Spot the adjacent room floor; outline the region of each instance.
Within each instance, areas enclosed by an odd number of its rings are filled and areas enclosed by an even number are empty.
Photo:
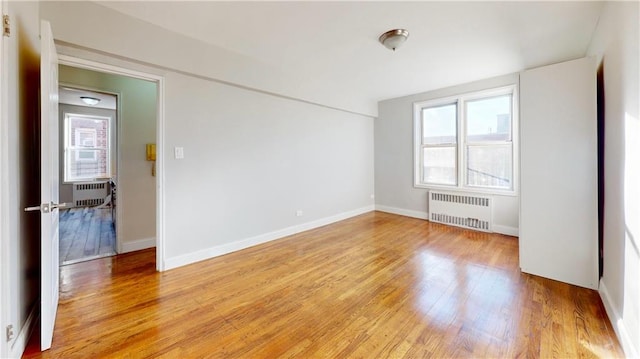
[[[62,265],[66,265],[98,258],[116,255],[115,246],[115,232],[111,208],[82,207],[60,211],[60,261]]]
[[[477,358],[624,357],[597,292],[520,272],[518,261],[518,238],[477,232],[380,212],[371,212],[340,222],[226,255],[160,273],[155,271],[155,251],[151,249],[65,266],[61,272],[60,304],[51,349],[44,353],[37,352],[38,338],[34,336],[24,357],[30,358],[76,357],[81,358],[127,357],[136,358],[443,358],[473,357]]]

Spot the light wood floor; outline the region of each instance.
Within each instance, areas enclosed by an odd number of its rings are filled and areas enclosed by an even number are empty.
[[[60,211],[60,244],[59,251],[61,264],[65,265],[98,258],[115,255],[115,230],[111,216],[111,208],[98,208],[84,207],[65,210]]]
[[[371,212],[345,221],[231,254],[161,273],[155,272],[154,251],[150,250],[66,266],[62,270],[61,298],[52,349],[44,353],[27,353],[27,358],[92,358],[115,357],[148,358],[266,358],[285,357],[308,358],[390,358],[459,357],[528,358],[623,357],[597,292],[521,273],[518,267],[518,238],[469,231],[379,212]]]

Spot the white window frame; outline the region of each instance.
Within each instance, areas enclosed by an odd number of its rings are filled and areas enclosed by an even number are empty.
[[[519,152],[519,109],[518,88],[516,84],[501,87],[482,90],[451,96],[418,102],[414,103],[414,187],[419,188],[448,190],[492,194],[510,195],[514,196],[518,194]],[[467,132],[466,125],[466,102],[485,98],[494,97],[503,95],[512,95],[511,119],[512,171],[512,187],[508,189],[467,185],[467,156],[466,149],[468,145],[481,144],[486,145],[506,143],[502,141],[467,142],[466,137]],[[422,117],[422,109],[441,106],[448,104],[456,104],[457,108],[456,112],[457,116],[456,123],[457,132],[456,137],[456,185],[426,183],[422,181],[423,177],[423,149],[422,128],[423,124]],[[434,145],[429,147],[439,147]]]
[[[96,178],[82,177],[80,178],[71,176],[69,169],[69,150],[76,150],[75,156],[76,161],[93,161],[97,160],[97,154],[94,150],[106,150],[107,155],[106,162],[106,176],[103,178],[107,178],[111,176],[111,151],[112,143],[111,134],[112,118],[108,116],[92,115],[72,113],[64,113],[64,159],[63,163],[64,171],[64,182],[66,183],[83,182],[98,179]],[[97,134],[94,128],[93,130],[95,147],[89,147],[71,146],[70,142],[72,134],[72,130],[70,124],[71,118],[83,118],[89,120],[107,120],[106,133],[107,143],[106,147],[97,147]],[[84,149],[93,151],[94,155],[94,159],[87,159],[79,158],[79,151]],[[76,144],[78,139],[76,137]]]

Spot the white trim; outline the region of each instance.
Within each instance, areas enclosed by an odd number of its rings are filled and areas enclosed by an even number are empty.
[[[601,278],[600,282],[599,293],[605,308],[606,313],[613,328],[619,340],[625,354],[627,358],[640,358],[639,353],[640,348],[634,347],[634,343],[631,338],[622,318],[619,314],[615,307],[603,280]]]
[[[144,238],[140,239],[131,241],[120,241],[122,250],[118,253],[124,253],[136,251],[156,247],[156,238]]]
[[[164,181],[165,177],[164,172],[164,109],[165,93],[163,76],[134,70],[66,55],[59,55],[59,64],[96,71],[114,74],[155,82],[157,85],[157,108],[156,131],[156,237],[155,244],[157,249],[156,254],[156,270],[161,271],[165,270],[165,245],[164,240],[165,236],[164,215]],[[117,210],[117,223],[121,223],[123,215],[121,210]],[[119,245],[118,252],[125,252],[124,245]]]
[[[394,214],[415,218],[421,219],[428,220],[428,212],[418,211],[399,208],[375,204],[375,209],[378,211]]]
[[[112,155],[114,142],[112,136],[113,117],[109,116],[80,114],[72,112],[63,112],[64,117],[63,132],[64,130],[63,142],[63,176],[62,181],[66,184],[77,182],[90,181],[99,178],[108,178],[112,177]],[[91,161],[97,161],[97,150],[106,150],[107,155],[106,162],[106,176],[96,176],[92,178],[72,178],[69,172],[70,162],[69,164],[70,151],[75,151],[75,161],[87,161],[79,158],[79,151],[84,149],[78,145],[79,132],[92,132],[94,139],[94,146],[88,150],[93,151],[94,159]],[[105,120],[107,123],[107,144],[105,148],[100,148],[97,144],[97,133],[96,129],[90,129],[82,128],[77,131],[74,137],[77,146],[71,146],[71,137],[72,127],[70,124],[72,118],[79,118],[91,120]]]
[[[149,81],[156,82],[164,79],[163,77],[158,75],[125,68],[85,59],[67,55],[59,54],[59,63],[63,65],[91,70],[101,72],[105,72]]]
[[[166,259],[166,270],[171,269],[208,259],[237,251],[295,234],[323,226],[365,213],[370,212],[374,210],[374,206],[370,205],[313,221],[285,228],[271,232],[233,242],[215,246],[198,251]]]
[[[166,247],[165,238],[165,197],[164,192],[165,174],[164,165],[165,157],[164,153],[165,133],[165,94],[164,77],[159,77],[157,81],[157,102],[156,147],[156,159],[155,163],[156,167],[156,236],[156,267],[157,271],[165,271],[166,255],[165,249]]]
[[[8,358],[21,358],[21,357],[25,350],[29,340],[36,326],[35,325],[39,316],[39,309],[40,297],[34,303],[28,316],[25,322],[9,350]]]
[[[519,237],[519,230],[517,227],[513,227],[493,224],[492,226],[492,230],[493,232],[510,236]]]
[[[4,36],[0,35],[0,328],[5,328],[8,324],[10,309],[15,308],[14,303],[10,303],[8,293],[11,293],[8,265],[10,259],[8,255],[9,251],[8,208],[9,203],[8,188],[8,151],[6,147],[8,144],[8,81],[8,72],[6,68],[8,66],[7,51],[6,46],[8,46]],[[0,340],[0,358],[8,357],[8,343],[4,340]],[[8,11],[7,0],[0,0],[0,15],[5,15]]]

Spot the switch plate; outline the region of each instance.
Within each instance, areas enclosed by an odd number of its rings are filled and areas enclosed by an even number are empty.
[[[175,147],[174,149],[174,153],[175,159],[183,159],[184,157],[184,148],[182,147]]]
[[[296,212],[296,216],[299,217],[303,216],[303,211],[301,210],[297,210]]]

